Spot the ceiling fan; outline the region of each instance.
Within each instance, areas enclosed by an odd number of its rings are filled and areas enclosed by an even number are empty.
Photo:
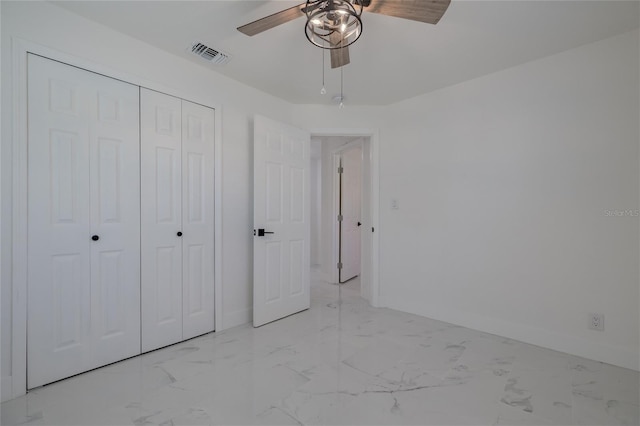
[[[305,26],[305,33],[310,42],[317,46],[331,51],[331,68],[337,68],[350,63],[348,46],[354,42],[360,37],[362,29],[362,22],[360,16],[363,11],[432,24],[437,24],[445,13],[451,0],[309,0],[304,3],[289,8],[236,28],[250,37],[303,16],[307,15],[307,22]]]

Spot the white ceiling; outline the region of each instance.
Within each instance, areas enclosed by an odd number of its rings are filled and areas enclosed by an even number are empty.
[[[350,49],[351,63],[344,68],[345,104],[384,105],[408,98],[638,28],[640,20],[639,1],[460,1],[454,0],[438,26],[363,12],[363,35]],[[304,19],[301,18],[252,37],[239,33],[236,27],[302,2],[285,0],[255,1],[235,0],[226,1],[55,1],[62,7],[93,20],[266,92],[295,103],[310,104],[332,103],[331,98],[340,92],[340,71],[328,69],[328,55],[326,77],[328,94],[321,97],[322,50],[311,45],[304,36]],[[214,66],[190,55],[186,49],[196,39],[232,55],[231,62],[223,66]]]

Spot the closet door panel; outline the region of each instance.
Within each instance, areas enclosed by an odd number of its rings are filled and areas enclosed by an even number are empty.
[[[181,192],[182,156],[181,148],[182,126],[181,100],[167,95],[141,88],[141,209],[142,329],[142,351],[148,351],[177,342],[182,340],[182,237],[177,235],[182,231],[182,196]]]
[[[182,300],[183,322],[183,340],[214,330],[214,228],[213,224],[214,216],[214,172],[214,110],[206,107],[182,100],[182,166],[183,174],[182,185],[183,203],[182,207],[183,231],[183,296]]]
[[[95,358],[102,364],[114,362],[140,353],[140,202],[139,87],[108,79],[95,94],[93,102],[97,109],[93,117],[90,151],[90,169],[92,233],[100,238],[91,244],[92,319],[95,340],[94,345]]]
[[[119,233],[97,226],[96,207],[100,202],[104,211],[117,211],[112,191],[107,189],[102,200],[95,193],[96,165],[92,158],[100,145],[100,138],[119,138],[121,144],[131,148],[127,155],[137,156],[139,138],[136,121],[138,105],[138,88],[130,85],[34,55],[28,55],[28,112],[29,130],[28,153],[28,353],[28,388],[34,388],[105,364],[139,352],[139,280],[135,247],[125,253],[133,259],[113,255],[131,244],[121,239]],[[112,130],[107,133],[98,126],[100,91],[108,91],[122,108],[121,113],[135,113],[130,122],[116,121],[111,124]],[[126,233],[137,239],[139,214],[134,210],[120,210],[118,227],[126,227]],[[108,250],[109,269],[118,266],[118,272],[104,277],[102,285],[96,278],[100,269],[95,261],[101,251]],[[102,322],[111,323],[112,344],[106,350],[96,344],[103,335]],[[134,160],[132,164],[121,162],[119,166],[121,178],[139,175],[139,165]],[[139,198],[134,187],[133,192],[122,192],[122,204],[136,204]],[[94,242],[91,238],[95,231],[101,231],[101,239]]]

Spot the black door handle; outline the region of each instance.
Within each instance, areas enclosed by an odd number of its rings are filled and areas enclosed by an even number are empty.
[[[99,236],[98,235],[94,235],[90,238],[94,241],[98,241],[99,240]]]
[[[184,234],[180,231],[178,231],[176,235],[179,237],[180,237]]]
[[[357,222],[357,226],[360,227],[362,225],[361,222]]]
[[[274,234],[274,232],[265,231],[264,229],[258,229],[258,236],[265,236],[265,234]]]

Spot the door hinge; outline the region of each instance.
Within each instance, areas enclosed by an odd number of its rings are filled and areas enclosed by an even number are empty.
[[[343,265],[340,261],[337,265],[337,267],[339,270],[343,268]]]
[[[343,215],[338,215],[337,220],[339,221],[337,222],[342,222],[343,220]]]
[[[338,169],[338,173],[341,174],[344,172],[344,168],[341,166],[339,166]]]

